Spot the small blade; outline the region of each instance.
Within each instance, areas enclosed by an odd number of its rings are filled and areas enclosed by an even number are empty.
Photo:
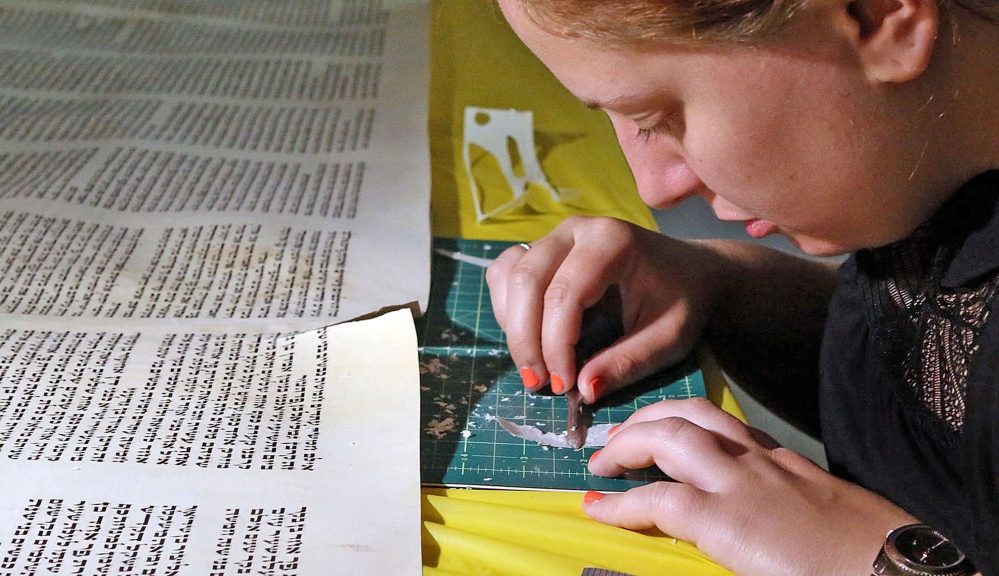
[[[568,409],[566,439],[568,446],[576,450],[581,449],[586,443],[588,430],[593,421],[593,413],[591,408],[583,402],[582,396],[577,387],[575,387],[566,392],[566,397],[568,401]]]

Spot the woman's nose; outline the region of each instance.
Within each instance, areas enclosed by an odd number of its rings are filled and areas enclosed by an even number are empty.
[[[627,125],[631,121],[619,119],[612,119],[619,142],[635,179],[639,194],[645,203],[655,208],[667,208],[701,192],[704,186],[697,174],[692,170],[680,150],[679,142],[667,135],[657,135],[651,139],[647,140],[637,136],[637,129]]]
[[[652,207],[659,209],[668,208],[698,194],[704,189],[704,185],[682,157],[676,154],[658,154],[636,158],[633,162],[629,156],[629,163],[634,175],[639,194],[645,203]]]

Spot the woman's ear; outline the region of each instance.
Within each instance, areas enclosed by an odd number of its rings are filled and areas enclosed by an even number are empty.
[[[861,63],[870,79],[876,81],[898,83],[911,80],[922,74],[928,66],[932,55],[939,28],[939,13],[937,0],[852,0],[847,6],[847,11],[855,23],[857,47]]]

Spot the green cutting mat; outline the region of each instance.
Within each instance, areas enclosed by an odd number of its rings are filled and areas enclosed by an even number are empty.
[[[483,268],[435,254],[433,260],[432,283],[428,313],[417,322],[420,351],[421,391],[421,464],[423,485],[537,489],[617,491],[665,477],[656,469],[636,471],[627,479],[597,477],[588,472],[586,464],[594,449],[577,450],[545,447],[509,434],[495,421],[496,417],[558,433],[564,431],[568,404],[563,396],[526,392],[507,351],[504,337],[494,318]],[[688,398],[705,395],[703,375],[692,359],[681,365],[606,399],[594,416],[594,424],[621,422],[637,408],[664,399]],[[437,238],[434,246],[492,259],[511,243]]]

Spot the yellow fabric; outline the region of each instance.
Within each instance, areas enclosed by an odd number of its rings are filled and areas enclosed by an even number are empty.
[[[691,545],[660,534],[645,534],[596,523],[585,517],[580,508],[581,495],[577,493],[443,489],[424,488],[423,494],[424,537],[423,541],[424,575],[471,575],[578,576],[585,567],[605,568],[635,575],[727,576],[731,573],[719,567]]]
[[[493,240],[531,241],[545,235],[569,214],[613,216],[656,230],[655,219],[637,194],[634,181],[606,115],[590,109],[565,90],[509,29],[493,0],[433,0],[433,15],[429,133],[432,163],[432,199],[433,233],[438,236]],[[463,154],[464,111],[466,106],[533,111],[536,151],[543,172],[561,197],[558,203],[542,188],[529,185],[524,206],[481,222],[477,219]],[[499,203],[511,193],[497,170],[489,170],[485,161],[478,181],[488,202]]]

